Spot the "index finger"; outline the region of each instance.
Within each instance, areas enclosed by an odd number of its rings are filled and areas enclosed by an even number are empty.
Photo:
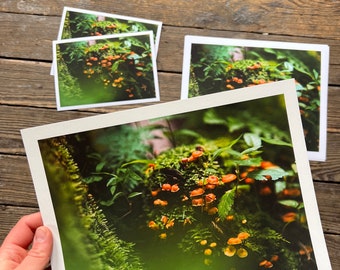
[[[23,216],[11,230],[5,239],[3,243],[3,245],[13,244],[14,245],[19,246],[26,249],[31,243],[33,239],[35,231],[38,227],[42,226],[43,224],[40,212],[32,214],[24,216]]]

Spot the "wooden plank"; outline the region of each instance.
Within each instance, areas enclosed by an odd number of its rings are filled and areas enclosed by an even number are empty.
[[[134,0],[130,1],[116,0],[113,5],[111,1],[107,0],[101,1],[100,5],[91,1],[71,1],[64,0],[56,2],[45,1],[24,1],[14,2],[10,0],[3,0],[0,7],[2,12],[37,14],[57,16],[61,14],[63,6],[70,6],[100,11],[163,21],[165,25],[192,27],[243,32],[272,33],[283,35],[292,35],[338,39],[339,29],[340,23],[338,19],[340,13],[338,1],[314,1],[312,5],[308,0],[293,1],[285,0],[281,1],[269,0],[259,0],[255,2],[250,0],[241,1],[235,0],[223,1],[225,0],[215,0],[213,3],[205,1],[183,1],[179,0],[171,1],[156,0],[150,1],[144,1]]]
[[[48,61],[52,61],[52,41],[57,38],[59,28],[60,18],[43,16],[18,14],[15,17],[8,13],[0,13],[0,32],[4,34],[1,36],[2,42],[0,42],[0,56],[4,57],[13,58],[41,60]],[[339,83],[339,76],[333,73],[333,65],[340,65],[340,42],[336,39],[327,39],[323,36],[310,38],[305,36],[301,37],[280,35],[265,35],[257,33],[253,33],[229,31],[219,31],[202,28],[198,29],[194,28],[181,28],[168,26],[164,25],[162,29],[158,58],[158,69],[162,71],[181,72],[182,68],[183,58],[184,35],[196,35],[218,37],[251,39],[277,41],[294,42],[320,44],[330,44],[331,56],[330,60],[331,66],[330,70],[331,74],[332,84]],[[41,31],[48,25],[48,31]]]
[[[61,113],[55,110],[37,109],[33,108],[17,107],[0,106],[0,127],[1,131],[0,146],[0,153],[23,154],[23,146],[21,137],[20,132],[21,129],[30,127],[40,125],[57,122],[79,118],[93,115],[93,113],[73,111],[70,111]]]
[[[0,245],[10,230],[17,222],[22,216],[37,212],[39,209],[35,207],[26,207],[10,206],[0,205],[0,219],[1,223],[0,230]]]
[[[0,103],[3,104],[52,108],[56,108],[55,97],[54,79],[49,74],[51,66],[49,63],[30,61],[3,59],[0,58],[0,65],[2,68],[0,75],[0,82],[1,86],[0,93]],[[181,74],[174,73],[158,72],[159,82],[161,101],[164,102],[179,99],[181,87]],[[328,119],[328,127],[332,129],[340,129],[339,114],[339,97],[338,92],[340,91],[339,87],[329,86]],[[103,108],[95,111],[105,112],[114,111],[115,108]],[[119,106],[115,109],[127,108],[130,108],[135,106]],[[340,68],[335,71],[340,73]],[[340,80],[340,74],[338,74],[338,80]],[[340,81],[336,83],[340,85]]]
[[[52,48],[51,40],[56,39],[60,20],[60,18],[55,17],[51,17],[31,15],[25,15],[19,14],[15,15],[8,13],[0,13],[0,30],[1,34],[0,51],[0,56],[10,58],[33,59],[43,60],[52,59]]]
[[[329,255],[331,261],[332,269],[340,269],[340,258],[338,254],[339,254],[340,246],[340,235],[333,235],[327,234],[325,235],[326,243]]]
[[[2,87],[0,91],[0,104],[15,105],[30,106],[56,109],[56,104],[54,82],[54,77],[50,75],[51,64],[42,62],[5,59],[0,59],[0,66],[2,67],[2,71],[0,74],[0,83]],[[180,99],[181,75],[169,73],[159,72],[158,75],[159,85],[161,93],[161,100],[162,102]],[[105,112],[117,110],[122,108],[127,109],[135,106],[119,106],[115,108],[105,108],[101,110],[94,110]]]
[[[335,209],[339,209],[340,205],[339,197],[338,195],[340,191],[340,185],[337,183],[329,183],[315,182],[314,180],[314,186],[318,204],[323,230],[328,233],[332,233],[339,234],[340,230],[339,225],[340,221],[340,217]]]
[[[0,196],[0,204],[7,205],[19,206],[34,207],[38,207],[37,200],[28,164],[26,157],[22,156],[8,155],[0,155],[0,171],[1,169],[0,182],[1,189]]]

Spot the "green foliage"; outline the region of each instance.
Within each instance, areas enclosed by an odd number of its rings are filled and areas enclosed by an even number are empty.
[[[65,138],[58,138],[49,140],[41,141],[40,146],[53,202],[60,234],[66,268],[69,269],[102,269],[142,269],[142,265],[134,254],[133,249],[133,245],[118,239],[112,227],[108,223],[102,211],[97,205],[92,196],[88,192],[88,187],[82,181],[78,167],[69,151]]]
[[[226,193],[222,196],[220,201],[218,205],[218,213],[220,218],[222,219],[226,219],[226,218],[230,213],[232,209],[234,202],[235,199],[236,189],[234,188],[224,192]]]
[[[58,64],[65,66],[68,70],[68,77],[74,81],[78,80],[79,86],[84,91],[90,87],[94,88],[101,91],[112,93],[113,100],[106,100],[106,102],[130,99],[137,99],[155,97],[155,92],[153,68],[149,36],[140,36],[138,37],[129,37],[99,40],[95,41],[66,43],[58,45],[59,57]],[[62,92],[66,91],[63,87],[67,82],[65,76],[60,73],[59,82],[59,87]]]
[[[264,48],[248,48],[227,46],[199,45],[194,45],[193,48],[194,53],[192,58],[191,67],[191,75],[189,89],[189,97],[236,89],[285,79],[296,78],[296,87],[304,130],[305,130],[307,146],[308,150],[313,151],[318,149],[319,126],[320,90],[320,54],[312,52]],[[229,124],[233,123],[236,128],[240,128],[243,122],[233,121],[233,119],[229,119]]]
[[[57,45],[57,49],[58,69],[57,68],[59,83],[59,88],[61,92],[62,95],[66,97],[81,97],[82,91],[79,84],[78,80],[72,76],[65,61],[63,60],[60,51],[60,49]],[[65,105],[61,101],[61,105]]]
[[[151,30],[154,32],[154,36],[156,36],[157,26],[152,24],[138,22],[129,20],[98,16],[90,14],[86,14],[77,12],[70,11],[66,13],[64,26],[62,36],[63,34],[63,39],[70,38],[80,37],[105,35],[122,33],[126,33],[146,31]]]
[[[137,128],[125,125],[108,130],[97,137],[93,147],[96,149],[103,147],[104,152],[96,152],[88,151],[87,156],[91,162],[88,166],[88,171],[84,173],[84,180],[92,189],[96,189],[96,186],[101,186],[103,182],[107,187],[110,194],[108,198],[101,196],[97,196],[102,205],[111,206],[118,198],[123,197],[128,200],[141,194],[133,190],[142,182],[141,170],[148,161],[145,160],[151,150],[149,146],[143,143],[153,137],[150,134],[150,127],[141,127]]]

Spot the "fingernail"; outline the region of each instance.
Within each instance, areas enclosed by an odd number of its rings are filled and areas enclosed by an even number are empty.
[[[40,227],[36,230],[34,240],[37,242],[44,242],[46,238],[46,232],[44,228],[42,227]]]

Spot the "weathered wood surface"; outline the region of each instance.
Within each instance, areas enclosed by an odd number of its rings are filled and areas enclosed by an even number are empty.
[[[130,108],[134,106],[107,107],[78,111],[56,112],[53,77],[49,75],[52,57],[51,41],[57,36],[63,6],[69,6],[162,21],[163,25],[157,62],[162,102],[179,99],[180,93],[184,35],[196,35],[311,43],[326,44],[330,45],[330,51],[327,162],[310,162],[324,232],[333,269],[340,269],[340,260],[337,253],[340,248],[340,229],[338,225],[340,221],[339,204],[340,180],[340,110],[339,106],[340,98],[340,1],[302,0],[275,0],[241,1],[237,0],[195,1],[133,0],[129,1],[117,0],[113,1],[102,0],[98,6],[94,0],[71,1],[59,0],[54,1],[40,0],[2,0],[0,6],[0,164],[0,243],[10,228],[21,216],[39,210],[20,134],[20,129],[50,123]]]

